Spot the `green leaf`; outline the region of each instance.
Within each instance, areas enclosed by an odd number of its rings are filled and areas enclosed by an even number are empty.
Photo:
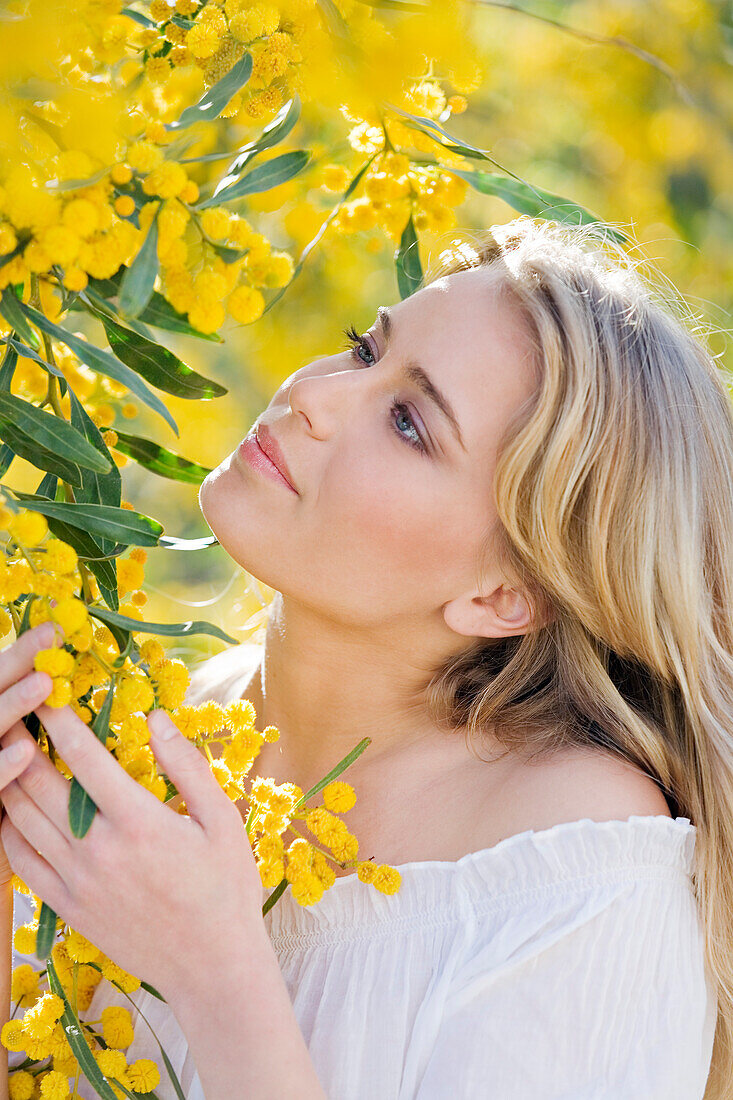
[[[51,322],[41,313],[29,306],[24,305],[23,309],[37,327],[46,332],[70,348],[82,362],[96,371],[112,378],[124,385],[149,407],[160,414],[178,435],[178,429],[175,421],[163,402],[152,392],[138,375],[109,352],[98,348],[90,342],[81,339],[62,327]]]
[[[193,336],[213,342],[223,343],[222,337],[216,333],[203,333],[193,327],[188,321],[185,314],[180,313],[159,293],[155,290],[148,304],[138,317],[137,321],[162,329]]]
[[[411,213],[401,235],[400,245],[395,257],[397,278],[400,295],[403,300],[413,294],[419,287],[423,274],[419,251],[418,241]]]
[[[497,196],[518,212],[536,217],[550,218],[557,221],[576,225],[580,223],[597,223],[605,226],[606,223],[569,199],[496,173],[481,172],[468,172],[452,168],[448,171],[465,179],[479,192]],[[607,226],[608,235],[620,244],[628,240],[627,236]]]
[[[408,112],[388,102],[385,106],[389,109],[412,121],[411,128],[421,131],[430,137],[447,150],[474,159],[481,159],[496,164],[487,152],[449,134],[445,129],[432,119]],[[444,167],[445,171],[455,171],[451,168]],[[447,138],[449,144],[444,143],[443,138]]]
[[[113,624],[136,633],[151,633],[168,637],[186,637],[198,634],[209,635],[235,645],[238,644],[236,639],[227,634],[217,626],[205,621],[191,621],[169,624],[145,622],[132,619],[96,605],[89,605],[88,610],[90,615],[99,619],[109,625]]]
[[[9,393],[17,364],[18,358],[18,352],[12,345],[9,340],[0,369],[0,389]]]
[[[44,497],[51,500],[55,499],[58,488],[58,479],[54,474],[47,473],[40,482],[34,495]]]
[[[7,286],[3,289],[0,299],[0,312],[8,324],[29,344],[37,349],[41,346],[38,338],[32,330],[24,313],[21,304],[11,289]]]
[[[125,271],[121,280],[119,294],[119,307],[124,316],[134,318],[140,314],[151,298],[159,268],[157,248],[158,237],[157,214],[150,225],[142,246],[131,265]]]
[[[253,193],[269,190],[290,179],[301,172],[311,158],[311,153],[306,150],[298,150],[275,157],[256,167],[236,182],[224,188],[215,195],[196,205],[199,210],[234,200]]]
[[[167,549],[189,551],[194,551],[204,549],[210,546],[218,544],[218,539],[214,536],[208,536],[192,539],[179,538],[172,536],[162,535],[159,541],[159,545]]]
[[[120,14],[126,15],[146,28],[155,28],[156,24],[146,16],[129,7],[122,8]]]
[[[301,797],[295,804],[291,812],[291,816],[307,802],[318,794],[331,782],[335,779],[361,755],[371,742],[371,738],[365,737],[324,777],[305,793]],[[288,886],[288,881],[284,877],[266,900],[262,907],[263,916],[270,910]]]
[[[0,438],[11,448],[14,453],[36,467],[57,474],[74,487],[80,486],[82,482],[81,470],[75,463],[67,460],[39,445],[33,438],[15,427],[11,421],[0,417]]]
[[[220,396],[228,392],[223,386],[199,374],[180,360],[173,352],[159,344],[152,343],[132,330],[117,324],[105,316],[102,321],[110,346],[118,358],[152,385],[164,391],[185,399],[209,399]]]
[[[57,914],[43,901],[40,912],[37,932],[35,954],[40,959],[48,959],[55,941],[57,927]]]
[[[69,824],[73,835],[78,838],[83,838],[90,828],[98,807],[90,796],[74,776],[73,776],[69,795],[68,814]],[[110,686],[102,706],[93,722],[91,727],[98,740],[106,747],[106,741],[109,731],[109,719],[115,690]]]
[[[338,203],[334,206],[314,236],[304,248],[296,265],[289,283],[269,299],[263,311],[263,315],[271,309],[291,285],[300,273],[309,254],[322,237],[331,221],[335,218],[340,208],[349,198],[376,157],[381,154],[381,150],[377,150],[358,170],[350,182]]]
[[[107,1077],[103,1075],[84,1037],[83,1028],[66,995],[55,968],[53,962],[50,958],[47,963],[47,975],[51,991],[63,1000],[64,1012],[60,1020],[69,1044],[85,1075],[103,1100],[117,1100],[116,1094],[112,1088]]]
[[[48,517],[60,520],[73,527],[110,538],[125,545],[154,546],[158,544],[158,539],[163,530],[162,525],[150,517],[132,510],[95,504],[67,503],[24,499],[24,505],[27,509],[37,511]]]
[[[45,412],[34,405],[6,392],[0,391],[0,419],[11,422],[16,428],[38,441],[39,445],[51,452],[88,469],[101,473],[109,472],[112,460],[106,458],[70,423],[54,414]]]
[[[166,124],[167,130],[179,130],[200,121],[208,121],[216,118],[236,93],[248,81],[252,71],[252,56],[246,51],[241,59],[237,61],[227,74],[206,91],[197,103],[186,108],[176,122]]]
[[[231,182],[240,175],[247,163],[258,153],[277,144],[284,139],[294,126],[300,116],[300,100],[296,94],[292,99],[283,105],[277,114],[263,130],[260,137],[240,148],[236,157],[232,160],[214,192],[214,199]]]
[[[15,452],[4,442],[0,447],[0,477],[3,477],[7,472],[13,460],[16,456]]]
[[[12,347],[18,355],[28,358],[35,362],[45,370],[60,379],[64,379],[63,372],[44,358],[30,346],[16,339],[11,336],[7,336],[5,340],[6,344]]]
[[[71,414],[71,422],[101,454],[109,460],[111,468],[108,474],[98,474],[92,471],[82,470],[82,487],[75,495],[76,503],[96,503],[119,507],[121,503],[121,475],[105,443],[101,433],[89,416],[83,406],[74,393],[70,390]],[[99,539],[102,557],[112,551],[114,544],[105,539]],[[116,590],[116,579],[113,584]]]
[[[115,428],[119,441],[114,445],[118,451],[127,455],[152,472],[164,477],[198,486],[211,470],[174,453],[149,439],[124,433]]]

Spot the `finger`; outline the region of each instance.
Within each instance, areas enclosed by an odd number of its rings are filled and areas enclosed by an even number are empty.
[[[24,768],[28,767],[28,763],[31,758],[31,752],[28,746],[19,743],[16,745],[12,745],[8,748],[0,749],[0,792],[4,795],[4,789],[16,778]],[[11,880],[13,872],[6,852],[0,843],[0,887]]]
[[[0,730],[6,731],[16,722],[29,713],[47,697],[52,689],[53,683],[51,678],[46,672],[30,672],[14,683],[0,694]]]
[[[145,812],[149,804],[144,796],[150,794],[128,774],[90,728],[85,725],[69,706],[54,708],[41,705],[35,707],[35,712],[43,724],[67,767],[96,804],[100,812],[111,822],[122,823]]]
[[[17,830],[46,861],[63,875],[71,854],[70,843],[39,806],[21,787],[17,779],[10,782],[3,792],[3,801],[6,813]]]
[[[52,647],[55,643],[55,639],[61,637],[54,623],[46,622],[31,630],[25,632],[15,641],[0,651],[0,692],[4,691],[33,668],[35,655],[40,650]]]
[[[27,749],[28,757],[27,764],[18,776],[14,785],[27,795],[67,842],[71,844],[73,837],[69,821],[69,809],[70,783],[49,758],[38,746],[19,722],[0,742],[3,748],[19,744]]]
[[[162,709],[151,711],[147,719],[152,735],[150,743],[156,758],[162,769],[169,777],[185,800],[189,815],[197,820],[202,827],[213,830],[227,828],[233,820],[233,809],[241,823],[241,815],[224,791],[212,772],[206,759],[193,743],[184,736],[175,724]]]
[[[45,901],[55,913],[74,927],[75,915],[72,911],[72,898],[65,884],[59,875],[22,835],[9,818],[5,817],[0,825],[0,839],[13,872],[29,887],[33,894]]]

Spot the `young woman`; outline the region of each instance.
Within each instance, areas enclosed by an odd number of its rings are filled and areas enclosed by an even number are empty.
[[[264,745],[253,772],[309,788],[367,734],[372,743],[344,776],[358,794],[347,821],[360,842],[359,857],[397,866],[403,879],[398,894],[384,896],[344,871],[314,907],[300,907],[287,891],[263,919],[307,1054],[303,1096],[316,1078],[331,1100],[473,1100],[706,1100],[728,1096],[732,1078],[733,770],[733,419],[729,398],[709,351],[643,282],[620,249],[599,243],[591,227],[573,229],[522,217],[453,252],[412,296],[378,313],[366,334],[349,333],[351,348],[298,369],[284,382],[245,439],[202,484],[199,505],[214,534],[236,562],[275,590],[263,644],[235,647],[208,660],[194,673],[187,701],[251,699],[259,728],[276,724],[281,740]],[[205,1014],[178,1013],[141,990],[131,996],[155,1029],[191,1100],[226,1095],[203,1087]],[[255,1045],[246,1011],[230,1055],[278,1066],[283,1054],[275,1009]],[[162,1059],[145,1023],[135,1018],[136,1037],[126,1056]],[[103,982],[85,1019],[128,999]],[[193,971],[201,945],[186,943]],[[247,1087],[241,1096],[286,1095]],[[155,1095],[175,1096],[165,1077]],[[149,924],[165,928],[164,908]],[[238,1022],[217,1020],[233,1036]]]

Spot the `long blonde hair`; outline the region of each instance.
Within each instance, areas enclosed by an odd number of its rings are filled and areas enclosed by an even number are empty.
[[[481,730],[491,728],[506,746],[543,755],[568,744],[599,745],[640,767],[662,787],[674,816],[687,816],[696,828],[694,886],[705,934],[707,963],[718,988],[718,1019],[705,1100],[730,1097],[733,1077],[733,410],[722,374],[687,305],[639,274],[639,263],[595,225],[574,227],[523,216],[448,249],[420,283],[483,264],[499,267],[501,288],[525,313],[539,368],[539,388],[507,427],[500,444],[493,488],[499,520],[485,540],[485,557],[521,580],[536,606],[551,612],[543,624],[518,637],[477,641],[434,672],[425,699],[435,720],[480,741]]]

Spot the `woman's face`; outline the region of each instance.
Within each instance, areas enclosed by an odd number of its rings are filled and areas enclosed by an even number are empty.
[[[261,425],[279,443],[297,492],[253,467],[236,448],[202,483],[199,498],[202,514],[223,547],[245,570],[280,593],[346,626],[383,628],[398,620],[425,626],[451,600],[477,588],[478,551],[495,518],[492,487],[497,444],[512,413],[533,393],[536,383],[527,332],[516,307],[498,294],[495,270],[477,268],[442,277],[374,318],[359,348],[340,351],[298,369],[284,381],[248,434]],[[450,416],[424,391],[430,384],[407,375],[411,368],[423,370]]]

